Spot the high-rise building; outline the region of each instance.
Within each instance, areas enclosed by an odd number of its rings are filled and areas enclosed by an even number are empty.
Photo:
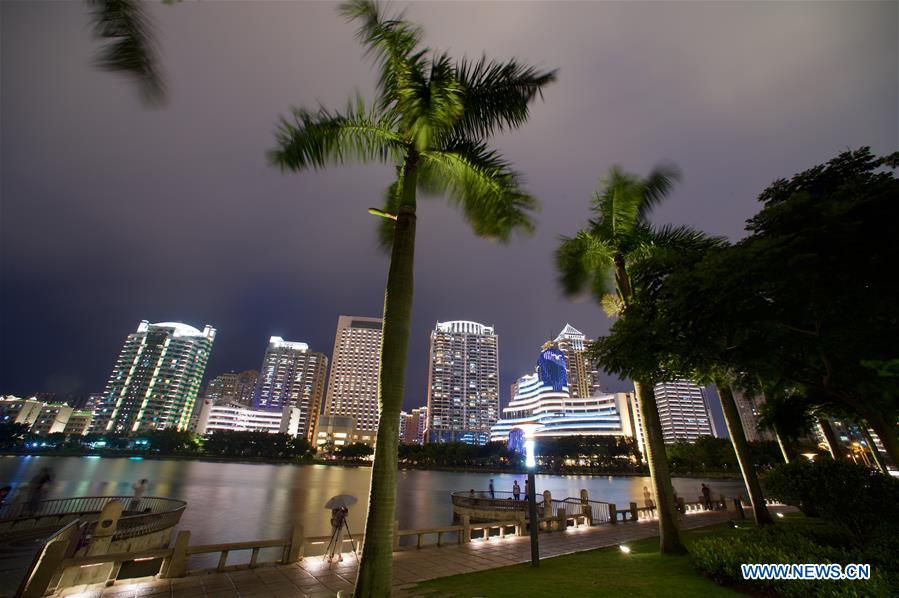
[[[375,432],[378,427],[379,418],[378,393],[378,381],[382,333],[382,322],[381,318],[347,316],[341,315],[338,320],[332,356],[332,364],[323,415],[334,417],[353,417],[355,430]],[[376,437],[373,432],[370,437]]]
[[[410,442],[407,437],[408,434],[411,429],[412,421],[411,423],[412,415],[402,410],[401,409],[399,423],[399,440],[401,444],[409,444]]]
[[[232,401],[234,397],[237,380],[237,374],[233,372],[220,374],[208,382],[205,390],[204,399],[209,399],[215,402],[228,401]]]
[[[215,336],[215,329],[208,325],[201,331],[184,323],[168,322],[152,324],[145,320],[141,322],[136,331],[128,336],[114,366],[102,398],[95,411],[94,432],[125,432],[161,429],[187,429],[200,387],[201,382]]]
[[[745,435],[747,441],[753,442],[760,441],[772,441],[775,439],[773,434],[770,430],[759,427],[760,409],[764,402],[764,397],[759,395],[745,392],[736,389],[732,391],[734,399]]]
[[[407,431],[408,443],[423,444],[427,425],[427,418],[428,408],[425,406],[411,410],[410,418],[411,418],[409,430]]]
[[[701,436],[712,436],[714,433],[705,392],[699,385],[687,380],[674,381],[657,383],[654,388],[656,402],[663,431],[664,443],[669,444],[679,442],[693,442]]]
[[[499,377],[498,338],[493,327],[470,321],[437,322],[430,336],[427,442],[462,442],[482,444],[488,441],[491,428],[499,418]]]
[[[247,406],[251,406],[259,372],[255,370],[247,370],[239,373],[231,372],[220,374],[208,382],[203,397],[217,402],[230,403],[235,403]]]
[[[586,358],[586,336],[581,332],[567,323],[563,329],[552,342],[553,346],[564,354],[567,366],[569,394],[573,398],[584,398],[593,395],[594,379],[594,371]]]
[[[327,357],[323,354],[311,351],[306,343],[286,341],[280,337],[274,336],[270,340],[263,360],[253,397],[253,410],[282,411],[285,406],[294,406],[300,411],[297,435],[311,441],[313,432],[320,412],[327,370]]]

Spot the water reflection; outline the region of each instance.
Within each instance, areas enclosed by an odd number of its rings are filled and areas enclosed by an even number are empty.
[[[150,480],[146,496],[159,495],[185,500],[189,503],[180,527],[192,531],[191,544],[201,544],[285,537],[293,523],[303,523],[307,537],[330,534],[329,512],[322,506],[332,495],[345,493],[358,497],[359,503],[350,509],[348,524],[353,535],[362,534],[367,506],[371,469],[366,467],[343,467],[319,465],[275,465],[172,460],[130,460],[126,458],[46,457],[0,457],[0,485],[27,483],[43,466],[53,469],[53,478],[48,497],[131,494],[131,485],[143,478]],[[471,489],[486,490],[492,477],[496,491],[510,491],[514,480],[524,487],[524,476],[520,474],[470,473],[416,470],[403,470],[398,475],[397,517],[402,528],[448,526],[452,521],[451,492]],[[615,503],[624,508],[631,501],[643,503],[643,486],[649,485],[649,477],[588,476],[584,475],[560,476],[537,475],[537,491],[550,490],[555,498],[578,497],[582,488],[587,489],[592,499]],[[736,481],[676,478],[673,483],[678,494],[688,500],[697,500],[701,482],[709,483],[715,496],[722,494],[733,496],[742,491],[742,484]]]

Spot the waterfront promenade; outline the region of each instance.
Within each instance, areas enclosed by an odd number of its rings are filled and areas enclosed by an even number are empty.
[[[357,561],[351,554],[344,554],[344,562],[328,565],[319,557],[309,557],[290,565],[270,566],[219,573],[202,573],[176,579],[140,582],[124,581],[105,588],[79,586],[66,589],[57,596],[76,595],[80,598],[143,597],[201,598],[210,597],[232,598],[319,597],[334,596],[341,591],[345,597],[351,592],[356,573]],[[530,558],[529,537],[507,536],[437,547],[403,549],[394,553],[394,595],[399,597],[416,596],[415,585],[420,582],[436,578],[529,562]],[[620,544],[658,535],[657,521],[641,521],[612,525],[586,526],[540,535],[540,555],[545,558]],[[735,516],[733,511],[715,511],[690,514],[682,519],[681,525],[685,530],[727,521]],[[768,506],[772,512],[782,512],[791,508],[783,506]]]

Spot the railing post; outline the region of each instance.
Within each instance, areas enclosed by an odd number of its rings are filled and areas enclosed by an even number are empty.
[[[610,523],[614,524],[618,524],[617,510],[617,506],[613,503],[609,503],[609,511]]]
[[[163,573],[162,578],[174,578],[186,576],[188,568],[188,557],[187,550],[191,533],[188,529],[179,532],[176,538],[172,554],[163,565],[162,569]]]
[[[582,505],[582,512],[586,519],[586,523],[591,526],[593,525],[593,516],[592,509],[589,504],[589,495],[587,489],[581,489],[580,493],[580,497]]]
[[[24,583],[28,583],[20,595],[24,598],[38,598],[44,596],[50,588],[49,587],[55,575],[60,568],[61,564],[64,559],[69,542],[65,541],[56,541],[49,544],[41,557],[38,564],[30,578]]]
[[[524,512],[518,512],[516,515],[516,536],[526,536],[526,518]]]
[[[557,528],[561,531],[565,531],[567,527],[567,513],[565,508],[559,508],[558,511],[558,519]]]
[[[114,534],[116,530],[118,521],[122,514],[123,506],[120,501],[114,500],[106,504],[98,517],[91,541],[86,552],[86,556],[95,556],[107,553]]]
[[[399,522],[395,520],[394,525],[393,551],[399,550],[400,541],[399,530]]]
[[[638,507],[636,502],[630,502],[630,507],[631,517],[632,521],[638,521]]]
[[[726,511],[729,510],[726,498],[724,494],[720,495],[720,505],[722,509]]]
[[[302,559],[304,542],[304,528],[302,524],[298,523],[293,526],[291,535],[281,563],[286,564],[294,563]],[[342,552],[342,546],[337,549]]]
[[[677,507],[681,514],[686,514],[685,503],[685,499],[682,497],[677,497]]]
[[[464,543],[469,543],[471,539],[470,515],[464,513],[461,517],[462,521],[461,542]]]

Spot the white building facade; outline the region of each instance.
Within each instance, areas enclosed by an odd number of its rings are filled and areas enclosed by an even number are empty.
[[[655,400],[658,410],[663,432],[664,441],[667,445],[679,442],[693,442],[701,436],[715,436],[706,394],[703,388],[690,380],[677,380],[675,381],[657,383],[654,388],[655,394]]]
[[[338,320],[332,356],[332,363],[323,415],[339,418],[352,417],[355,430],[372,432],[369,436],[374,437],[379,424],[378,383],[382,336],[382,322],[380,318],[350,316],[341,315]]]

